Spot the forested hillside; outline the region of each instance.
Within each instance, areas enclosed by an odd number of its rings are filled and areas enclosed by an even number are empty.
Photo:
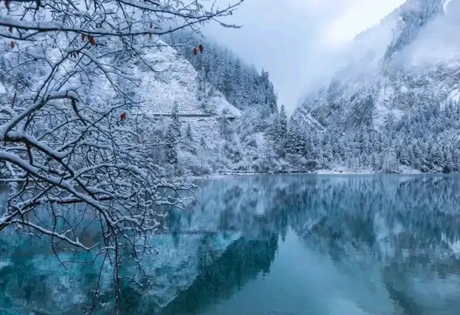
[[[300,140],[292,139],[296,147],[302,147],[302,154],[318,162],[320,168],[358,170],[373,172],[397,172],[412,171],[435,172],[450,172],[458,170],[460,161],[459,93],[460,71],[460,40],[447,34],[456,34],[460,29],[460,24],[455,14],[460,5],[458,0],[447,1],[439,0],[409,0],[386,18],[377,26],[359,35],[351,45],[348,65],[337,73],[328,85],[307,97],[301,106],[297,108],[290,121],[290,130]]]
[[[211,95],[218,93],[222,93],[227,101],[240,110],[241,114],[236,116],[225,110],[220,117],[208,118],[185,119],[184,115],[178,110],[176,119],[182,131],[178,143],[175,147],[177,158],[173,161],[179,174],[188,174],[199,175],[217,173],[250,172],[271,172],[280,170],[283,162],[276,153],[276,149],[270,134],[276,124],[278,113],[277,98],[275,90],[267,72],[263,70],[259,73],[255,68],[241,61],[236,54],[224,47],[195,34],[183,32],[163,38],[174,48],[197,70],[197,86],[196,95],[197,113],[199,108],[208,109]],[[179,108],[181,100],[177,100]],[[164,122],[168,124],[167,117]],[[166,130],[163,126],[158,128]],[[162,134],[160,129],[157,133]]]
[[[168,42],[176,48],[195,68],[200,73],[201,79],[208,82],[225,95],[228,101],[241,110],[246,111],[253,109],[261,112],[265,117],[277,111],[277,97],[272,83],[269,77],[269,73],[263,70],[259,73],[254,67],[247,64],[240,59],[237,55],[238,52],[233,52],[223,46],[203,37],[184,32],[170,35]],[[199,46],[203,47],[203,52],[200,52]],[[196,56],[194,53],[194,48],[198,50]]]

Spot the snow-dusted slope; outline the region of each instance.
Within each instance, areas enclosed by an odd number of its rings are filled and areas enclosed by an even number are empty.
[[[237,117],[241,115],[240,111],[228,102],[220,92],[210,87],[208,83],[202,82],[192,65],[173,48],[160,41],[158,47],[146,50],[144,59],[154,70],[154,76],[151,71],[143,71],[142,66],[136,67],[135,72],[136,77],[140,79],[139,89],[142,90],[142,95],[143,101],[142,108],[146,113],[154,115],[167,115],[171,113],[175,104],[177,104],[180,115],[221,115],[225,113],[230,116]],[[199,97],[201,92],[203,97]]]
[[[378,129],[391,117],[398,119],[412,110],[428,104],[442,107],[451,102],[459,102],[460,64],[460,41],[455,38],[460,28],[460,23],[454,14],[460,6],[460,0],[409,0],[382,21],[380,25],[359,35],[349,47],[348,66],[338,71],[329,84],[314,94],[308,96],[304,102],[295,112],[292,118],[293,123],[299,127],[319,129],[317,122],[326,127],[333,126],[346,130],[367,127]]]
[[[126,61],[125,70],[136,81],[130,82],[131,86],[124,86],[123,92],[132,97],[135,103],[132,109],[133,113],[141,112],[149,116],[155,116],[170,115],[177,104],[179,115],[191,116],[226,116],[237,117],[241,116],[241,112],[226,100],[220,92],[199,76],[193,66],[172,47],[160,40],[153,43],[147,43],[140,54],[141,58]],[[102,99],[106,102],[112,102],[115,94],[109,80],[101,80],[97,82],[92,82],[92,91],[97,91],[97,97]],[[108,68],[110,60],[106,60]]]

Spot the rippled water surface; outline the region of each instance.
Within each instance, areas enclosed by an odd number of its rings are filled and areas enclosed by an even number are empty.
[[[359,315],[363,314],[404,315],[460,314],[460,176],[325,176],[301,175],[295,176],[230,177],[202,182],[194,210],[186,213],[174,212],[168,220],[168,232],[151,238],[159,253],[144,258],[149,274],[154,278],[154,285],[145,290],[126,286],[120,314],[201,315]],[[64,269],[46,247],[36,246],[34,241],[4,231],[0,241],[0,314],[82,314],[90,296],[98,270],[96,266],[81,263]],[[98,306],[97,314],[110,313],[110,271],[106,270],[102,289],[108,292]],[[126,266],[124,273],[136,274],[135,267]],[[78,258],[89,261],[90,255],[81,253]]]

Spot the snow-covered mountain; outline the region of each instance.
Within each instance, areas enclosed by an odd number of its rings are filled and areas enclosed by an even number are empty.
[[[459,23],[454,14],[460,6],[459,1],[431,0],[409,0],[387,17],[377,26],[359,35],[347,50],[348,62],[346,67],[337,72],[329,84],[306,98],[302,105],[297,108],[292,119],[294,124],[303,128],[317,128],[318,122],[325,127],[337,125],[346,130],[358,128],[364,126],[378,130],[391,115],[399,119],[406,113],[424,104],[430,103],[434,106],[443,106],[449,102],[458,102],[460,71],[460,42],[453,37],[459,29]]]
[[[459,112],[460,88],[460,40],[456,37],[460,30],[460,21],[456,15],[460,7],[460,0],[409,0],[384,19],[377,26],[362,33],[345,49],[341,60],[346,60],[346,66],[340,68],[329,82],[319,90],[307,96],[291,117],[291,130],[300,134],[303,142],[312,142],[316,144],[315,149],[305,153],[309,159],[320,161],[321,167],[330,168],[342,166],[373,171],[398,172],[407,167],[423,171],[451,171],[457,169],[460,161],[459,140],[460,128],[455,118]],[[300,143],[295,146],[301,147],[306,145]]]
[[[195,175],[207,174],[216,172],[255,171],[267,170],[276,164],[273,158],[267,158],[270,147],[264,133],[270,126],[277,109],[277,97],[267,71],[259,72],[253,67],[244,63],[232,52],[212,42],[185,33],[169,38],[167,46],[163,41],[156,49],[146,50],[144,58],[154,70],[155,75],[145,75],[142,67],[137,67],[136,77],[140,78],[137,90],[142,99],[141,106],[133,109],[134,113],[140,111],[155,120],[155,128],[151,133],[159,138],[162,143],[178,143],[177,145],[164,147],[165,154],[158,154],[159,163],[168,168],[173,165],[177,174],[191,173]],[[193,47],[205,46],[203,53],[193,54]],[[173,112],[180,117],[173,123]],[[176,132],[170,132],[173,124]],[[179,130],[180,134],[170,137]]]
[[[172,47],[159,40],[159,46],[145,52],[146,55],[145,60],[152,66],[154,75],[152,76],[152,72],[144,72],[140,66],[136,70],[136,76],[141,82],[138,88],[142,90],[143,100],[142,108],[147,114],[154,115],[170,115],[175,105],[178,107],[179,115],[214,116],[223,114],[224,112],[231,116],[236,117],[241,116],[241,112],[226,100],[222,93],[213,88],[206,82],[200,82],[201,79],[193,66]],[[203,101],[200,97],[201,89],[206,90],[206,99]]]

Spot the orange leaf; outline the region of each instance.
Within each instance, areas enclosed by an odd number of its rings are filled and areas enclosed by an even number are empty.
[[[197,50],[198,49],[194,48],[193,53],[196,57],[197,54]]]
[[[200,44],[199,47],[200,53],[203,53],[204,49],[203,45]]]
[[[15,48],[15,44],[14,41],[12,41],[10,42],[10,46],[13,50]]]
[[[126,118],[126,113],[122,113],[120,116],[120,121],[124,121]]]

